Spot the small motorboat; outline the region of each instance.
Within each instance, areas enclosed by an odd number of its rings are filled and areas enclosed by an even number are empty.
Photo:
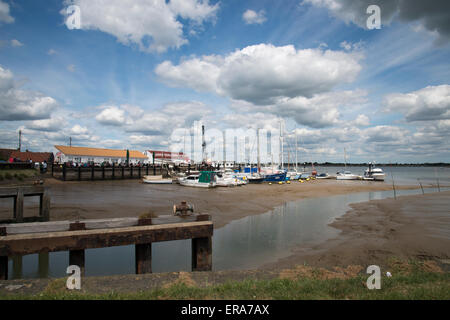
[[[316,179],[330,179],[333,177],[327,173],[320,173],[322,174],[318,174],[316,177]]]
[[[172,184],[174,180],[170,179],[165,179],[161,176],[144,176],[143,178],[143,182],[147,184]]]
[[[361,180],[362,177],[358,175],[354,174],[353,174],[349,171],[345,171],[341,172],[338,172],[336,178],[338,180]]]
[[[366,170],[365,170],[363,178],[364,180],[373,181],[384,181],[385,179],[385,175],[384,171],[380,168],[373,168],[373,164],[371,163],[369,163],[369,168]]]
[[[180,185],[189,187],[206,188],[213,188],[217,186],[217,180],[216,173],[211,171],[203,171],[198,175],[190,175],[184,178],[182,178],[178,179]]]

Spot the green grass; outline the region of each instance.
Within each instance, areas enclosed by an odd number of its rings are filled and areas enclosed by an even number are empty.
[[[349,299],[354,300],[365,299],[401,299],[422,300],[441,299],[446,300],[450,299],[450,273],[435,273],[419,271],[415,271],[409,274],[400,274],[391,278],[382,277],[382,290],[368,290],[366,286],[367,277],[362,275],[347,279],[330,279],[326,280],[309,278],[261,280],[249,280],[237,282],[228,282],[223,284],[201,288],[180,283],[176,283],[166,288],[160,288],[147,291],[132,293],[121,293],[113,292],[98,295],[88,293],[69,291],[65,288],[65,279],[59,279],[51,282],[49,286],[41,293],[35,296],[0,296],[0,299],[34,299],[55,300],[76,299],[126,300],[130,299],[137,300],[161,300],[208,299],[265,300],[269,299],[294,300],[305,300]]]

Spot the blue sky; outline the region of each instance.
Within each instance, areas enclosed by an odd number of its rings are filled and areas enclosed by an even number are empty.
[[[450,162],[448,137],[450,132],[450,37],[448,25],[449,18],[437,13],[448,12],[445,1],[429,1],[437,6],[422,7],[424,2],[412,1],[409,8],[400,0],[385,5],[386,1],[308,0],[287,1],[115,0],[39,0],[0,0],[0,147],[17,147],[17,131],[24,133],[24,148],[36,151],[53,151],[54,144],[67,144],[71,136],[74,145],[116,148],[167,149],[171,144],[171,133],[178,128],[190,128],[195,120],[211,128],[223,130],[229,128],[262,128],[275,131],[283,120],[291,146],[295,132],[301,143],[298,150],[304,158],[319,161],[342,161],[345,147],[350,161],[407,162]],[[373,2],[381,7],[382,29],[368,30],[364,23],[369,16],[364,9]],[[66,8],[71,5],[79,6],[81,17],[80,29],[68,29]]]

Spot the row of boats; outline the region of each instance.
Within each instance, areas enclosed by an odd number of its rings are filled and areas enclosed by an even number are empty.
[[[281,183],[286,181],[303,180],[308,180],[312,177],[316,179],[358,180],[379,181],[384,181],[385,175],[381,168],[375,168],[370,163],[369,167],[362,176],[354,174],[349,171],[345,171],[339,172],[334,176],[327,173],[318,174],[314,169],[312,172],[299,172],[293,171],[289,172],[281,169],[267,168],[261,169],[259,172],[253,168],[246,168],[243,172],[239,172],[228,169],[221,171],[203,171],[187,175],[182,174],[166,179],[161,176],[145,176],[143,182],[149,184],[168,184],[177,183],[183,186],[204,188],[225,187],[234,187],[249,184],[254,184],[266,182],[273,183]]]

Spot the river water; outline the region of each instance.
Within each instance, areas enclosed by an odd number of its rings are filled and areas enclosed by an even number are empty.
[[[327,197],[323,198],[311,198],[287,203],[263,214],[250,216],[232,222],[221,228],[214,230],[213,243],[213,270],[251,269],[273,262],[290,255],[292,249],[300,246],[307,247],[323,242],[338,235],[339,230],[328,226],[335,219],[345,214],[349,209],[349,204],[354,203],[393,197],[393,191],[384,191],[380,192],[368,192]],[[86,276],[94,276],[128,274],[134,273],[134,246],[117,247],[85,250]],[[48,277],[64,277],[68,263],[68,252],[57,252],[49,254],[32,255],[11,259],[9,263],[9,279]],[[190,271],[191,261],[191,240],[168,242],[152,244],[152,267],[154,272]],[[411,195],[423,193],[419,188],[415,190],[398,190],[396,195]],[[424,192],[429,193],[439,191],[428,187]]]

